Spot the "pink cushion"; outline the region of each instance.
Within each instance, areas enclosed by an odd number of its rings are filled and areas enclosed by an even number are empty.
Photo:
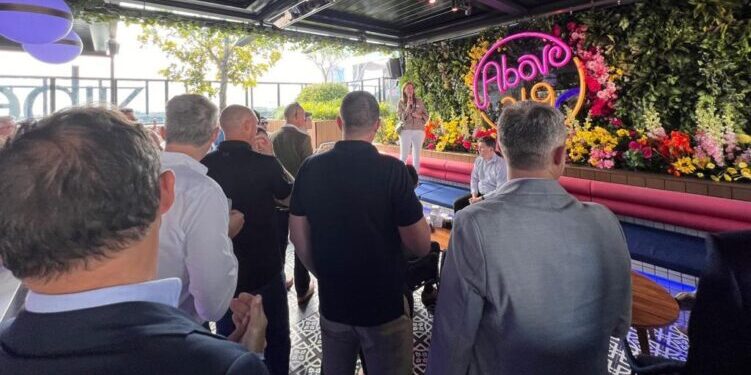
[[[747,229],[751,228],[751,202],[734,200],[690,194],[595,181],[591,181],[592,201],[607,205],[614,213],[634,217],[711,232]]]
[[[591,201],[591,180],[580,179],[563,176],[559,180],[560,184],[570,193],[582,201]]]
[[[448,171],[447,171],[445,175],[445,179],[449,181],[468,185],[470,184],[471,176],[467,174]]]
[[[448,172],[452,172],[460,174],[464,174],[470,177],[473,167],[473,163],[464,162],[456,161],[447,161],[445,167]]]

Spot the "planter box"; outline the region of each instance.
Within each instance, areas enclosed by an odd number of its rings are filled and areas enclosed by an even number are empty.
[[[745,184],[717,182],[689,177],[675,177],[670,175],[622,170],[605,170],[582,166],[568,165],[563,175],[570,177],[657,189],[746,201],[751,201],[751,184]],[[426,150],[422,150],[421,155],[425,157],[447,160],[460,161],[470,163],[474,162],[476,155],[463,153],[439,152]],[[384,152],[399,154],[399,146],[377,144],[376,148]]]
[[[637,186],[663,190],[673,191],[731,199],[747,201],[751,201],[751,185],[733,183],[717,182],[689,177],[676,177],[662,174],[621,170],[604,170],[581,166],[568,165],[564,174],[570,177]]]

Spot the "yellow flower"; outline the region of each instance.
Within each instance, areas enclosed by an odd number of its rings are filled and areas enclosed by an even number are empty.
[[[732,175],[738,174],[738,171],[734,168],[731,167],[727,168],[727,173],[731,174]]]
[[[711,178],[713,181],[718,182],[720,181],[720,178],[717,176],[712,175]]]
[[[725,180],[725,181],[730,182],[732,182],[732,179],[730,175],[726,174],[723,175],[725,176],[723,176]]]
[[[751,169],[747,168],[745,168],[741,170],[741,175],[746,178],[751,178]]]
[[[620,129],[618,130],[617,130],[616,134],[621,137],[627,137],[631,134],[630,133],[628,130],[624,129]]]
[[[699,178],[704,178],[704,174],[700,172],[695,175]]]
[[[741,162],[737,164],[737,168],[738,166],[739,168],[744,169],[748,168],[748,167],[747,163],[743,162]]]
[[[716,167],[715,164],[714,164],[710,162],[711,163],[707,163],[706,166],[707,169],[714,169]]]
[[[691,158],[687,157],[684,157],[677,160],[672,165],[675,169],[684,174],[691,174],[697,170],[692,162]]]
[[[743,133],[736,134],[737,140],[740,144],[750,144],[751,142],[751,135],[750,135]]]

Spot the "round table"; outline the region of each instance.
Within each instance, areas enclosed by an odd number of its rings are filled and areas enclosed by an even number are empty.
[[[676,301],[665,289],[655,282],[642,275],[632,271],[631,275],[632,283],[632,320],[631,325],[636,329],[642,354],[650,354],[649,343],[648,330],[665,327],[673,323],[678,319],[679,313],[679,307]]]
[[[435,228],[431,234],[431,241],[435,241],[435,242],[439,243],[441,251],[445,251],[448,248],[451,231],[450,229],[442,228]]]

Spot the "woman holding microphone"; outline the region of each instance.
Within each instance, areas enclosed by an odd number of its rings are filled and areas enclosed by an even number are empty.
[[[414,167],[419,173],[420,153],[425,136],[424,127],[429,118],[429,115],[425,106],[421,100],[414,95],[414,86],[412,82],[406,82],[403,87],[401,99],[398,104],[398,118],[399,122],[396,131],[398,132],[400,141],[400,160],[406,162],[410,149],[412,150],[412,159]]]

